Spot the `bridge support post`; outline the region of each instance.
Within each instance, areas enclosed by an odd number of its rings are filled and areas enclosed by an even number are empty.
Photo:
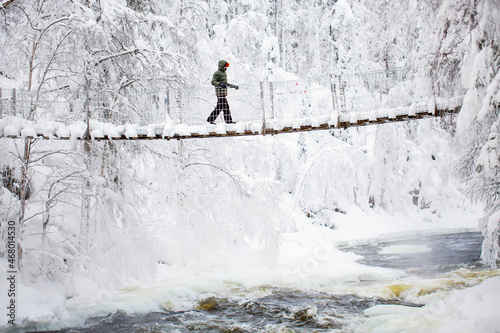
[[[87,141],[91,139],[90,130],[90,105],[89,107],[90,101],[90,95],[89,97],[90,91],[90,83],[87,76],[87,66],[85,62],[85,76],[84,74],[85,80],[85,101],[84,105],[86,114],[86,130],[84,134],[83,139],[87,140]],[[85,144],[88,145],[88,143]]]
[[[274,119],[275,115],[274,98],[274,92],[273,83],[271,82],[269,82],[270,91],[271,109],[271,119]]]
[[[11,111],[13,116],[16,116],[16,90],[14,87],[12,90],[12,102],[11,106],[12,104]]]
[[[90,119],[89,100],[88,95],[84,103],[86,115],[86,131],[85,131],[83,139],[88,140],[92,139],[91,138],[90,131],[90,125],[89,127]]]
[[[166,92],[165,102],[166,108],[166,112],[167,116],[171,119],[170,99],[170,91],[167,87]]]
[[[330,74],[330,84],[332,99],[332,104],[334,113],[337,108],[336,97],[336,87],[334,83],[333,82],[333,76],[334,75]]]
[[[266,131],[266,121],[265,112],[264,93],[264,83],[262,82],[260,82],[260,91],[261,99],[262,117],[262,128],[261,132],[265,137]]]
[[[178,90],[178,93],[175,95],[176,101],[177,114],[178,124],[182,124],[183,122],[183,116],[182,112],[183,108],[183,94],[182,90]]]
[[[331,115],[329,123],[331,127],[332,125],[336,128],[340,128],[338,105],[336,91],[336,86],[333,79],[333,75],[331,73],[330,75],[330,84],[332,99],[332,115]]]
[[[342,82],[341,75],[338,76],[339,82],[339,86],[340,92],[339,90],[340,96],[340,111],[343,113],[347,112],[346,111],[346,107],[345,88],[345,83]]]

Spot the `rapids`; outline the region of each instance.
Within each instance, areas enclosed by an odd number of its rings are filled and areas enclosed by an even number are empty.
[[[362,257],[359,262],[365,265],[401,270],[406,273],[400,278],[388,281],[370,280],[329,285],[325,284],[315,289],[299,288],[287,288],[282,286],[264,285],[251,287],[223,282],[219,293],[203,292],[188,300],[191,305],[182,310],[169,309],[168,302],[164,303],[163,310],[144,314],[134,314],[119,310],[106,316],[93,317],[86,320],[84,327],[64,329],[50,332],[70,333],[113,332],[295,332],[369,332],[373,330],[365,324],[372,309],[383,309],[387,306],[397,312],[420,307],[435,299],[443,299],[453,291],[477,285],[488,278],[500,275],[500,271],[487,268],[480,265],[481,234],[476,232],[431,235],[414,239],[398,240],[340,247],[342,251],[354,253]]]

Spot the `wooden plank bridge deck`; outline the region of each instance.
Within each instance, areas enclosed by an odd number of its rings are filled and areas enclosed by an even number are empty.
[[[243,122],[227,125],[223,123],[215,125],[189,125],[183,124],[168,126],[164,124],[153,124],[145,126],[131,125],[117,125],[95,122],[90,124],[90,135],[86,135],[86,124],[82,122],[78,124],[67,126],[60,124],[54,127],[54,121],[49,124],[30,122],[17,118],[18,122],[17,126],[6,125],[8,118],[2,119],[4,125],[0,127],[0,138],[25,139],[74,140],[152,140],[157,139],[172,140],[264,135],[274,135],[284,133],[304,132],[320,130],[337,129],[345,129],[351,127],[400,122],[433,117],[438,117],[448,114],[455,114],[459,112],[461,107],[461,99],[458,104],[455,97],[454,102],[449,101],[432,105],[422,104],[402,108],[361,112],[354,112],[314,118],[307,118],[290,120],[282,119],[274,119],[258,122]]]

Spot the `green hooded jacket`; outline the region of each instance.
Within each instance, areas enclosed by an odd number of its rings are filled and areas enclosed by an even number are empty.
[[[227,96],[227,88],[228,87],[229,87],[233,88],[237,86],[231,84],[227,82],[226,65],[227,62],[224,60],[220,60],[218,63],[218,69],[213,75],[213,77],[211,83],[215,88],[216,96],[219,97],[223,97]],[[219,83],[223,83],[227,85],[227,86],[226,88],[219,87]]]

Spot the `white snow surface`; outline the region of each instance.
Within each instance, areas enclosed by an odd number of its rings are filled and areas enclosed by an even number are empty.
[[[500,316],[498,316],[498,310],[500,306],[500,277],[493,277],[476,286],[466,289],[452,292],[443,300],[432,302],[420,308],[386,305],[378,305],[369,309],[364,312],[368,317],[366,324],[370,332],[435,332],[444,333],[467,332],[495,333],[499,331],[500,325]]]

